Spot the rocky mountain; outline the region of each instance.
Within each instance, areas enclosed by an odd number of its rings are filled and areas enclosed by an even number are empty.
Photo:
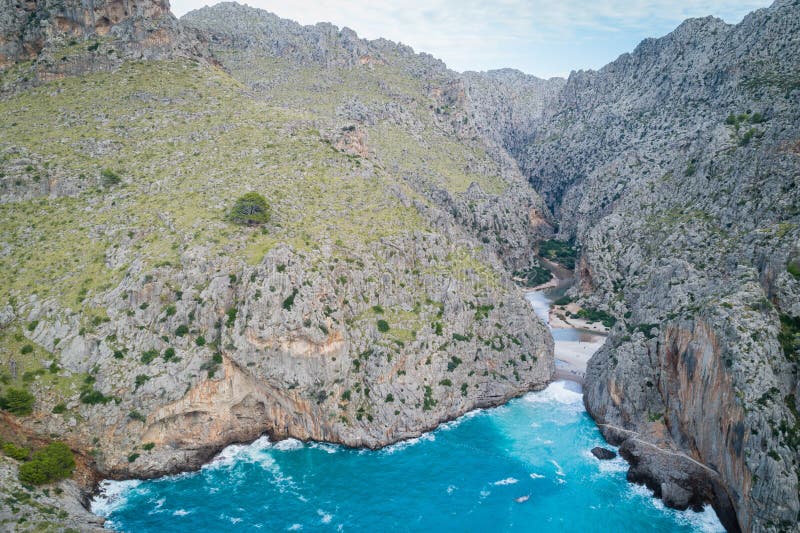
[[[233,3],[204,9],[177,23],[162,4],[125,5],[94,3],[94,8],[35,5],[28,20],[47,20],[40,33],[17,23],[3,25],[5,43],[23,43],[7,52],[0,103],[0,270],[8,275],[0,288],[0,396],[22,390],[34,396],[31,412],[4,413],[2,439],[33,448],[46,436],[67,442],[92,474],[81,481],[90,487],[97,477],[149,477],[198,467],[223,446],[267,434],[375,447],[418,435],[475,407],[491,406],[547,384],[554,373],[552,338],[525,301],[508,271],[535,268],[534,242],[551,232],[549,211],[502,148],[482,140],[468,120],[462,82],[440,62],[385,41],[368,42],[324,24],[309,29]],[[238,225],[227,217],[237,197],[254,190],[267,198],[272,215],[266,225]],[[127,43],[150,43],[135,32],[139,28],[171,28],[163,47],[126,48]],[[107,34],[97,22],[100,12],[110,14]],[[78,25],[56,24],[66,9]],[[52,70],[52,57],[75,70]]]
[[[563,78],[540,79],[513,69],[503,69],[485,72],[466,72],[460,76],[465,86],[469,113],[482,137],[504,148],[510,153],[515,154],[524,149],[528,138],[541,122],[547,107],[558,97],[566,82]]]
[[[800,3],[779,1],[732,26],[714,18],[688,20],[666,37],[648,40],[599,71],[575,72],[529,128],[508,140],[506,123],[488,127],[503,141],[556,215],[561,239],[575,239],[581,250],[574,295],[587,307],[601,309],[617,319],[610,339],[589,365],[585,402],[606,436],[633,464],[628,478],[648,483],[668,504],[682,508],[710,500],[730,531],[796,530],[800,509],[798,498],[800,419],[797,412],[800,306]]]
[[[381,39],[370,41],[359,39],[353,31],[323,23],[306,27],[263,11],[228,1],[186,14],[180,21],[207,37],[213,54],[232,75],[275,106],[299,106],[315,111],[315,125],[334,146],[352,155],[373,157],[440,208],[447,211],[500,257],[511,270],[522,270],[536,263],[534,242],[552,232],[550,214],[539,195],[532,191],[513,160],[502,146],[479,131],[481,122],[471,107],[464,80],[428,54],[416,54],[411,48]]]
[[[782,0],[732,26],[713,18],[689,20],[664,38],[650,39],[602,69],[544,81],[512,70],[456,74],[434,58],[386,40],[361,40],[353,31],[326,24],[305,26],[235,3],[218,4],[175,19],[162,2],[0,2],[0,271],[7,274],[0,290],[0,396],[12,389],[29,391],[35,399],[31,413],[1,413],[0,439],[33,446],[57,436],[76,452],[84,488],[101,477],[152,476],[196,467],[225,445],[265,433],[375,447],[413,436],[476,407],[493,405],[546,384],[553,374],[552,338],[521,297],[517,282],[538,271],[537,242],[554,234],[579,248],[573,299],[616,322],[608,341],[589,364],[584,401],[603,432],[631,464],[629,479],[648,484],[668,505],[684,508],[710,502],[730,531],[794,531],[799,518],[800,421],[797,409],[800,307],[800,3]],[[254,190],[268,199],[273,216],[264,226],[236,225],[227,216],[237,197]],[[0,509],[0,520],[20,520],[19,506]],[[14,476],[16,464],[4,458],[0,478]],[[69,520],[93,527],[78,510],[68,509]]]

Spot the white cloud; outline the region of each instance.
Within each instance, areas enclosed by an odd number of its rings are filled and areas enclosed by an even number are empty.
[[[324,21],[352,28],[361,36],[372,39],[382,37],[410,45],[416,50],[432,53],[457,70],[497,68],[511,64],[541,75],[568,72],[571,68],[598,67],[597,58],[582,64],[562,64],[559,70],[535,67],[557,60],[564,48],[585,46],[587,59],[599,53],[598,47],[608,49],[604,62],[633,47],[636,40],[648,36],[659,36],[669,31],[687,17],[714,15],[732,23],[737,22],[748,12],[770,4],[769,0],[597,0],[589,2],[582,0],[495,0],[490,2],[478,0],[296,0],[290,2],[275,0],[249,0],[248,4],[306,24]],[[178,15],[203,6],[203,0],[172,0],[173,11]],[[627,34],[635,40],[632,44],[623,39]],[[525,57],[540,59],[531,64]],[[623,40],[612,47],[608,42]],[[580,56],[580,47],[571,52]]]

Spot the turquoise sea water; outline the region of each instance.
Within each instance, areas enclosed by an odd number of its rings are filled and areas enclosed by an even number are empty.
[[[564,532],[656,531],[663,532],[724,531],[710,508],[702,513],[667,510],[644,489],[625,482],[625,463],[620,459],[601,463],[588,450],[605,442],[584,409],[574,382],[556,382],[540,393],[532,393],[496,409],[475,411],[425,436],[378,451],[353,450],[337,446],[289,440],[271,444],[265,437],[249,445],[228,447],[215,460],[198,472],[148,481],[103,482],[104,494],[94,500],[93,511],[108,518],[108,526],[128,532],[169,531],[215,532],[220,531],[509,531]]]

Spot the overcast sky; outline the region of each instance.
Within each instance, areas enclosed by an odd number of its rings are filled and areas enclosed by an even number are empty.
[[[371,39],[383,37],[412,46],[418,52],[427,52],[443,60],[453,70],[483,70],[511,67],[542,77],[565,76],[572,70],[601,67],[625,52],[631,51],[644,38],[666,35],[687,17],[714,15],[730,23],[739,22],[747,12],[772,4],[770,0],[470,0],[248,0],[247,4],[305,24],[325,21],[352,28],[362,37]],[[176,17],[188,11],[216,3],[208,0],[170,0]]]

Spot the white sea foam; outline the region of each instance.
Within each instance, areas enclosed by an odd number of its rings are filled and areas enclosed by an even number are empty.
[[[615,459],[599,461],[599,470],[604,473],[624,472],[628,470],[628,464],[622,457],[618,456]]]
[[[454,485],[449,485],[446,490],[447,494],[449,495],[453,494],[453,492],[458,488]]]
[[[332,520],[332,515],[326,512],[321,509],[317,509],[317,513],[320,517],[320,520],[322,524],[329,524]]]
[[[397,442],[383,448],[380,453],[392,454],[408,447],[413,446],[426,441],[436,441],[435,433],[441,431],[448,431],[456,428],[465,421],[488,412],[486,409],[475,409],[462,415],[456,419],[440,424],[436,430],[422,434],[421,436]],[[362,450],[358,453],[369,453],[369,450]],[[504,405],[493,410],[496,411],[503,409]]]
[[[187,511],[183,509],[179,509],[173,512],[173,516],[180,517],[190,514],[190,511]]]
[[[274,449],[284,451],[296,450],[301,448],[305,445],[300,441],[293,438],[288,438],[275,443],[273,446]]]
[[[380,453],[391,454],[426,441],[435,441],[436,439],[435,435],[431,432],[429,432],[417,437],[395,443],[382,449]]]
[[[529,475],[531,479],[544,479],[546,476],[536,473],[530,473]]]
[[[680,515],[678,520],[689,524],[693,530],[705,533],[723,533],[726,531],[716,515],[716,514],[711,506],[706,506],[702,512],[684,511],[685,512],[674,511]]]
[[[230,445],[225,448],[209,463],[203,466],[204,469],[209,468],[217,468],[230,466],[238,462],[262,462],[266,456],[262,452],[272,447],[268,437],[263,435],[262,437],[247,445],[237,444]]]
[[[628,488],[628,498],[647,499],[652,498],[653,492],[644,485],[633,484],[629,484],[627,488]],[[663,503],[658,500],[653,500],[653,505],[659,509],[663,509]]]
[[[450,430],[455,428],[465,421],[482,414],[487,411],[484,409],[475,409],[462,415],[458,418],[454,420],[441,424],[437,430]]]
[[[553,460],[550,460],[551,464],[553,464],[556,468],[556,475],[561,477],[565,476],[565,474],[562,468],[557,461]]]
[[[570,405],[578,405],[582,406],[582,393],[581,386],[575,382],[562,380],[553,382],[545,390],[530,393],[524,396],[525,401],[531,403],[551,403],[555,402]]]
[[[268,437],[264,436],[249,444],[245,445],[231,445],[222,450],[211,462],[203,467],[204,472],[220,468],[229,468],[231,474],[227,478],[229,484],[243,481],[246,472],[233,468],[238,463],[244,463],[257,464],[262,468],[272,474],[272,483],[281,493],[290,493],[302,498],[291,476],[284,475],[276,461],[268,452],[272,450],[280,450],[284,451],[302,448],[304,444],[300,441],[295,439],[288,439],[271,444]]]
[[[312,442],[307,444],[308,447],[314,449],[318,449],[326,452],[330,454],[334,454],[341,450],[341,447],[336,445],[327,443]]]
[[[136,488],[141,484],[141,480],[129,480],[121,481],[103,480],[99,486],[100,493],[92,499],[90,506],[91,510],[94,514],[104,517],[107,517],[117,510],[125,506],[130,491]]]
[[[606,460],[601,460],[597,458],[592,454],[590,449],[586,448],[581,451],[580,455],[587,460],[586,462],[596,465],[598,470],[601,474],[623,472],[628,470],[628,463],[619,455],[612,459]],[[602,446],[612,449],[616,449],[614,447],[610,446],[606,443],[603,443]]]
[[[698,513],[691,510],[682,511],[666,508],[662,500],[653,497],[653,492],[649,490],[646,486],[630,484],[628,489],[630,497],[644,500],[660,511],[670,513],[674,515],[677,521],[688,526],[694,531],[705,533],[723,533],[726,531],[720,522],[713,509],[709,506],[704,507],[703,511]]]
[[[302,524],[296,523],[294,524],[293,524],[287,529],[290,531],[298,531],[303,529],[303,528]]]
[[[492,484],[496,486],[510,485],[518,483],[518,480],[512,477],[510,477],[497,481]]]

